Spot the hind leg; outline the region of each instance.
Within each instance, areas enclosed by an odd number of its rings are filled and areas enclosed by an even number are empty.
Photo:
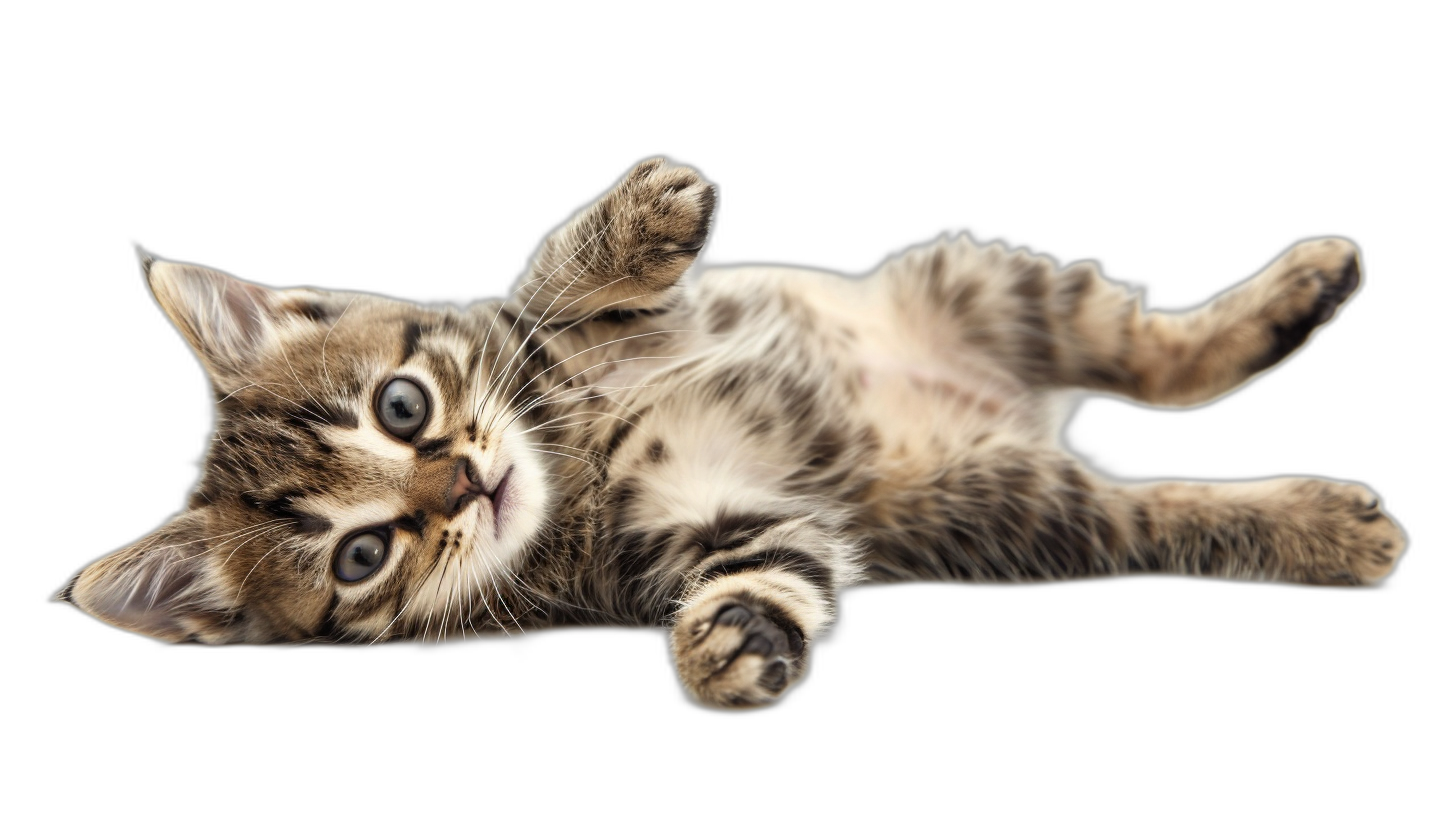
[[[1374,583],[1389,574],[1406,543],[1401,530],[1380,508],[1377,496],[1360,485],[1302,478],[1289,478],[1247,483],[1157,483],[1113,489],[1110,496],[1125,503],[1133,523],[1132,535],[1138,557],[1131,565],[1157,571],[1320,584],[1359,585]]]
[[[1082,387],[1111,391],[1153,404],[1188,405],[1213,399],[1290,354],[1349,297],[1359,281],[1358,249],[1345,239],[1331,238],[1298,243],[1254,277],[1201,308],[1179,313],[1143,311],[1136,292],[1103,278],[1094,264],[1080,263],[1060,269],[1047,257],[1007,251],[1001,244],[981,246],[963,237],[914,249],[886,263],[881,274],[898,308],[913,319],[954,327],[960,339],[989,353],[1029,385]]]
[[[1241,483],[1151,483],[1143,485],[1111,485],[1099,481],[1068,456],[1057,451],[1000,446],[973,451],[966,459],[920,475],[903,471],[878,484],[860,519],[870,532],[867,573],[873,579],[1014,580],[1064,578],[1149,571],[1318,584],[1368,584],[1388,575],[1405,544],[1403,535],[1370,491],[1357,485],[1310,479],[1286,479]]]

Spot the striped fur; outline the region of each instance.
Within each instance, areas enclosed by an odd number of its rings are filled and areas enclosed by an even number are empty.
[[[1360,274],[1355,246],[1337,238],[1300,243],[1246,283],[1203,308],[1180,314],[1144,313],[1134,294],[1085,263],[1062,268],[1049,258],[956,236],[906,251],[863,278],[774,267],[684,274],[706,238],[715,193],[693,170],[650,159],[547,239],[515,294],[462,308],[424,307],[363,294],[267,289],[202,267],[144,258],[152,291],[203,361],[215,386],[219,413],[202,480],[187,508],[154,534],[85,568],[62,594],[100,619],[160,638],[206,642],[353,641],[433,637],[572,622],[667,625],[683,683],[698,699],[726,706],[770,702],[803,674],[810,644],[832,622],[838,589],[861,580],[1032,580],[1151,571],[1335,584],[1373,583],[1393,569],[1404,539],[1365,488],[1309,479],[1237,484],[1113,484],[1096,477],[1057,445],[1057,423],[1071,389],[1102,389],[1154,404],[1187,405],[1214,398],[1288,355],[1352,293]],[[381,388],[400,377],[420,387],[430,406],[424,424],[407,440],[388,434],[376,410]],[[378,572],[352,583],[333,568],[341,545],[367,530],[389,543]]]

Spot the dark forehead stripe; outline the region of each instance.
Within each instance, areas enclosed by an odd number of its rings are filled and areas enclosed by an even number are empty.
[[[443,330],[457,332],[462,331],[459,321],[450,314],[439,316],[437,323],[428,324],[413,320],[406,322],[402,331],[402,349],[401,366],[417,356],[423,356],[422,364],[436,380],[445,396],[457,392],[462,388],[466,375],[459,359],[453,354],[435,349],[425,348],[421,345],[426,338]]]
[[[424,365],[435,379],[445,394],[456,394],[464,387],[466,376],[463,368],[459,360],[451,355],[430,350],[426,350],[423,355]]]
[[[408,321],[404,327],[402,341],[403,349],[402,362],[410,359],[418,350],[419,341],[425,330],[424,325],[416,321]]]

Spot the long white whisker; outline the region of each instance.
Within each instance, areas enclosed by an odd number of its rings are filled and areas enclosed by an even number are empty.
[[[627,386],[601,387],[587,384],[570,388],[557,395],[556,399],[545,400],[544,396],[549,396],[555,388],[549,390],[541,395],[535,400],[527,403],[514,413],[512,422],[537,407],[541,406],[584,402],[599,398],[611,400],[613,404],[624,407],[622,403],[611,398],[610,393],[641,388],[656,387],[660,383],[641,383]],[[574,390],[594,390],[595,388],[595,393],[579,396],[562,396]]]
[[[452,591],[446,593],[446,598],[444,606],[440,610],[440,621],[439,628],[440,634],[437,638],[437,643],[443,636],[449,604],[449,600],[453,594],[453,586]],[[446,559],[444,570],[442,571],[439,589],[443,589],[443,580],[449,575],[454,558],[452,552],[451,556]],[[437,590],[432,607],[432,615],[435,606],[439,604],[439,594]],[[422,639],[428,639],[428,626]]]
[[[608,360],[585,368],[573,376],[578,376],[601,366],[640,360],[663,359],[677,359],[682,355],[669,355],[667,356],[641,356],[626,358],[619,360]],[[512,421],[542,403],[530,403],[515,411]],[[565,385],[566,380],[542,393],[538,399],[548,396],[557,389]],[[625,386],[621,389],[640,387],[645,387],[650,384],[643,384],[635,386]],[[606,397],[604,393],[599,396]],[[497,420],[498,416],[491,421]]]
[[[245,586],[248,579],[260,564],[270,555],[295,537],[290,537],[282,540],[258,559],[239,585],[234,601],[234,605],[240,600],[242,591]]]
[[[329,420],[302,404],[281,395],[271,389],[265,386],[269,384],[276,385],[284,385],[279,383],[267,383],[251,382],[231,392],[218,401],[219,403],[250,387],[256,387],[268,392],[278,398],[294,405],[306,412],[323,423],[328,424]]]
[[[292,364],[283,343],[279,349],[284,359],[290,374],[303,393],[305,397],[315,405],[322,407],[322,403],[300,380]]]
[[[520,632],[524,633],[524,629],[506,602],[504,596],[495,580],[494,572],[487,565],[486,570],[487,578],[496,590],[497,598],[506,612]],[[484,552],[486,557],[494,561],[501,569],[505,576],[510,576],[510,571],[487,548]],[[506,631],[502,623],[502,631]]]
[[[400,618],[415,600],[426,581],[433,573],[440,560],[441,556],[437,555],[430,569],[426,571],[416,583],[408,598],[394,617],[374,639],[371,644],[378,642]]]
[[[488,349],[490,339],[493,335],[500,316],[512,299],[534,281],[528,274],[525,280],[504,298],[499,303],[485,334],[477,360],[476,371],[472,391],[472,404],[480,394],[480,379],[484,368],[483,361]],[[491,370],[491,376],[494,376],[494,363]]]
[[[435,589],[432,593],[429,606],[425,620],[421,628],[422,639],[428,636],[430,622],[433,617],[439,594],[440,589],[443,585],[444,578],[449,569],[449,562],[452,556],[451,554],[447,554],[444,558],[440,560],[442,564],[440,578]]]
[[[506,406],[514,401],[521,393],[542,376],[560,366],[578,357],[609,345],[652,336],[673,333],[696,333],[693,329],[663,329],[611,339],[582,350],[544,369],[525,383],[505,401]],[[615,362],[627,362],[632,360],[651,359],[671,359],[681,355],[674,355],[670,357],[637,357],[614,361],[609,360],[578,372],[573,377],[599,366]],[[491,424],[501,416],[499,412],[492,419]]]
[[[647,296],[650,292],[625,297],[606,304],[584,315],[557,331],[539,345],[534,351],[522,358],[509,375],[503,374],[498,385],[502,386],[521,371],[530,360],[542,352],[561,335],[585,321],[592,319],[608,308]],[[563,313],[582,299],[602,289],[627,279],[626,275],[606,283],[584,294],[562,308]],[[485,395],[477,406],[476,411],[477,419],[489,396],[499,396],[499,393]],[[507,363],[507,367],[526,346],[529,336],[520,345]]]
[[[323,339],[321,347],[321,360],[324,376],[330,392],[337,392],[337,390],[332,382],[328,371],[326,354],[327,348],[327,344],[333,331],[342,321],[344,317],[352,306],[358,300],[358,296],[354,296],[349,302],[330,326]]]
[[[589,244],[595,241],[606,232],[615,218],[615,212],[613,218],[595,235],[585,241],[569,256],[547,275],[543,277],[540,283],[518,313],[506,333],[506,337],[513,335],[521,317],[526,313],[534,299],[551,279],[568,263],[573,259]],[[493,382],[497,364],[504,349],[505,345],[503,342],[493,361],[487,383]]]
[[[471,575],[481,599],[482,605],[485,610],[500,631],[504,632],[506,627],[499,621],[490,605],[489,598],[480,581],[479,574],[473,558],[470,565],[471,569]]]
[[[591,312],[555,333],[524,358],[512,370],[511,365],[528,345],[530,340],[541,326],[541,319],[545,317],[554,301],[542,313],[526,337],[522,340],[502,371],[502,375],[495,384],[497,389],[503,388],[510,378],[516,376],[530,359],[539,353],[564,332],[586,320],[597,315],[604,309],[617,304],[642,297],[648,293],[643,293],[618,300]],[[628,279],[629,276],[623,275],[575,298],[572,302],[562,307],[561,314],[582,300],[603,289]],[[500,396],[488,389],[487,396]],[[510,368],[510,374],[503,373]],[[567,290],[563,289],[558,298]]]
[[[582,462],[590,466],[595,464],[595,463],[574,455],[552,451],[535,449],[537,453],[560,456],[577,460]]]
[[[539,430],[559,431],[569,428],[592,424],[601,421],[596,419],[583,419],[579,421],[556,425],[555,423],[585,415],[596,415],[613,418],[636,429],[641,429],[635,423],[617,414],[599,411],[577,411],[539,423],[535,426],[521,430],[519,434],[527,434]]]
[[[184,542],[180,542],[164,545],[157,549],[170,549],[188,546],[206,541],[227,537],[230,541],[234,537],[264,526],[289,524],[289,520],[279,519],[270,519],[226,532],[210,536],[194,539]],[[224,544],[228,542],[220,542]]]
[[[238,543],[229,554],[222,563],[219,568],[226,565],[237,552],[245,545],[251,541],[287,526],[287,522],[280,521],[279,525],[267,527],[261,527],[256,530],[244,540]],[[221,547],[237,539],[235,538],[224,542],[220,542],[218,546]]]
[[[541,442],[527,443],[533,447],[539,447],[543,446],[564,448],[570,450],[574,450],[589,456],[598,457],[603,456],[599,452],[561,443]]]

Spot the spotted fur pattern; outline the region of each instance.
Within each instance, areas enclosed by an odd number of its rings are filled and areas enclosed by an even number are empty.
[[[1145,571],[1332,584],[1371,584],[1392,570],[1404,538],[1364,487],[1299,478],[1242,484],[1117,484],[1095,476],[1056,443],[1067,393],[1101,389],[1153,404],[1188,405],[1214,398],[1289,355],[1350,296],[1360,277],[1357,248],[1340,238],[1302,242],[1210,305],[1184,313],[1144,312],[1135,294],[1084,262],[1063,268],[1047,257],[955,236],[906,251],[863,278],[781,268],[718,270],[683,278],[706,237],[715,193],[692,169],[647,160],[547,239],[515,293],[464,308],[425,307],[362,294],[264,288],[197,265],[143,258],[152,292],[202,359],[215,387],[218,417],[202,480],[186,509],[152,535],[85,568],[62,595],[103,620],[160,638],[206,642],[381,641],[591,621],[666,625],[682,681],[697,699],[724,706],[771,702],[804,673],[810,645],[832,621],[839,588],[864,580],[1020,581]],[[387,433],[376,410],[380,389],[399,377],[419,385],[430,404],[425,424],[408,440]],[[366,580],[342,581],[334,567],[341,545],[368,529],[389,542],[384,562]]]

